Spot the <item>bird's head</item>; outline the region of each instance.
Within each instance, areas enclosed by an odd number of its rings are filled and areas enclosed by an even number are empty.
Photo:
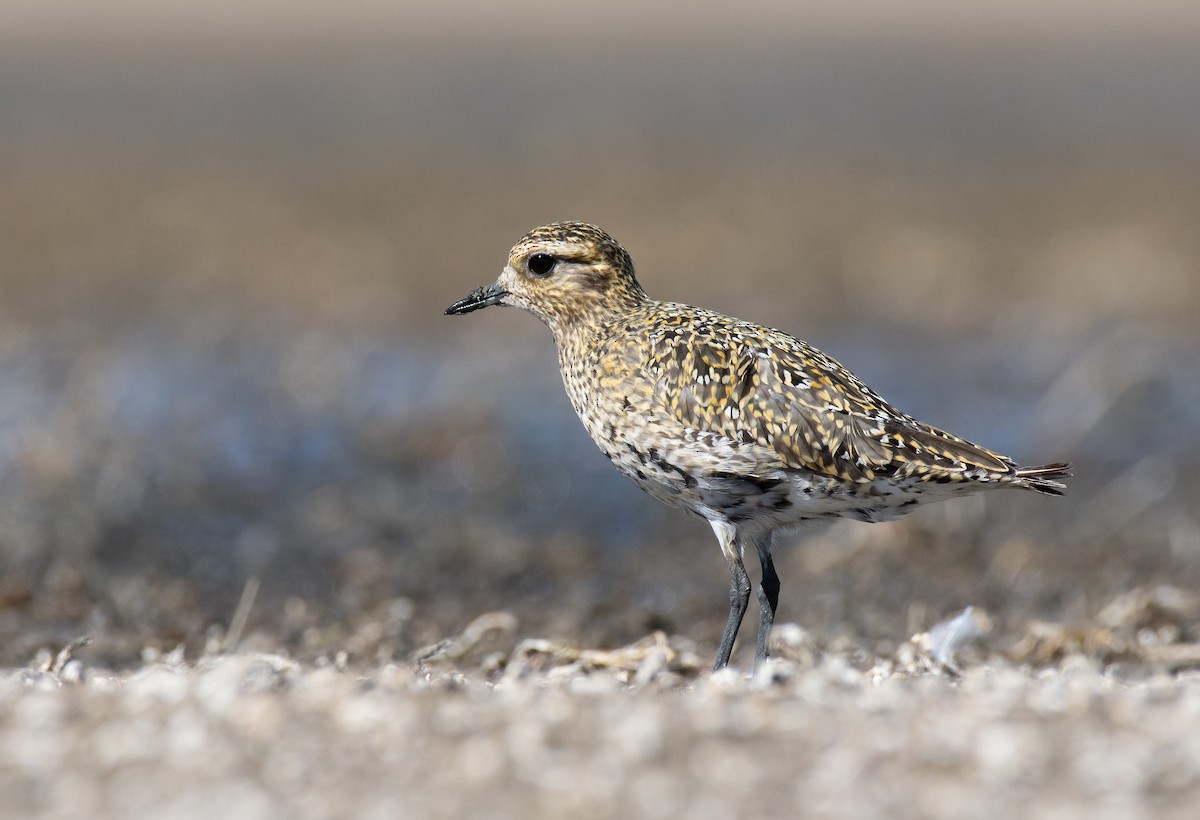
[[[495,304],[514,306],[530,311],[553,329],[607,313],[630,308],[645,300],[645,294],[635,277],[632,259],[622,246],[600,228],[581,222],[558,222],[531,230],[510,251],[507,263],[496,282],[479,288],[445,310],[448,315],[462,314]]]

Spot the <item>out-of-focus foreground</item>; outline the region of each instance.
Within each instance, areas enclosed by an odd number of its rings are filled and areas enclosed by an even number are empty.
[[[1040,731],[1038,697],[1148,704],[1135,777],[1115,781],[1099,763],[1058,794],[1049,775],[1029,792],[1061,803],[1113,795],[1086,783],[1124,783],[1113,812],[1172,808],[1200,789],[1200,748],[1179,744],[1162,759],[1153,734],[1174,715],[1196,729],[1200,561],[1200,107],[1200,15],[1185,4],[1152,12],[1115,2],[1033,15],[984,3],[952,14],[934,7],[748,11],[734,19],[703,3],[679,18],[633,5],[573,19],[564,9],[361,5],[336,17],[314,4],[207,4],[204,12],[130,1],[95,13],[84,3],[4,12],[0,58],[0,663],[15,671],[0,689],[0,735],[9,749],[29,749],[37,711],[122,715],[141,701],[104,701],[151,681],[155,709],[200,702],[221,651],[274,652],[269,690],[308,691],[296,675],[362,675],[374,694],[337,719],[370,735],[396,709],[436,755],[465,755],[463,787],[496,793],[496,779],[523,782],[505,801],[595,813],[684,809],[688,778],[710,778],[705,764],[670,756],[693,717],[686,694],[612,742],[659,750],[629,804],[585,797],[566,803],[520,759],[522,732],[555,732],[553,721],[520,728],[512,711],[479,735],[429,720],[471,721],[490,680],[517,687],[532,637],[555,642],[531,678],[583,650],[625,647],[661,630],[685,657],[709,657],[725,617],[725,566],[706,526],[647,500],[612,471],[571,415],[546,329],[513,310],[446,319],[443,307],[496,275],[512,242],[533,225],[568,218],[600,223],[630,249],[649,293],[776,325],[824,348],[907,412],[1029,463],[1071,459],[1078,469],[1064,500],[1004,492],[928,508],[892,525],[834,524],[780,544],[781,618],[806,628],[787,681],[726,703],[704,743],[760,730],[778,752],[796,738],[772,733],[771,720],[814,721],[826,689],[855,733],[895,736],[896,747],[847,745],[842,752],[889,756],[920,735],[930,761],[886,776],[943,779],[945,816],[964,816],[947,753],[918,714],[949,697],[965,714],[1022,687],[1020,674],[1088,671],[1086,687],[1027,691],[991,716],[981,794],[1018,782]],[[988,627],[967,660],[1000,669],[998,681],[892,685],[885,728],[857,713],[882,670],[907,669],[908,639],[970,604]],[[66,811],[46,777],[82,763],[61,748],[0,759],[0,784],[31,810]],[[85,777],[75,804],[129,815],[111,790],[143,760],[118,755]],[[763,774],[782,811],[831,763],[812,742],[796,760],[808,779]],[[287,774],[228,787],[246,816],[272,816]],[[326,699],[302,707],[255,704],[273,718],[248,732],[265,738]],[[694,683],[703,700],[735,681],[696,681],[700,667],[674,660],[669,685]],[[1143,713],[1132,707],[1080,731],[1103,738]],[[84,634],[93,642],[51,675],[54,653]],[[58,702],[46,683],[98,688]],[[430,650],[484,616],[482,634]],[[599,725],[618,705],[587,705],[585,719]],[[165,666],[138,667],[179,646],[183,653]],[[638,661],[628,680],[660,681]],[[862,810],[904,812],[883,797]],[[450,668],[466,676],[458,707]],[[438,668],[426,690],[414,668]],[[596,778],[633,776],[615,763]],[[630,696],[633,711],[664,701]],[[589,697],[620,697],[602,684]]]

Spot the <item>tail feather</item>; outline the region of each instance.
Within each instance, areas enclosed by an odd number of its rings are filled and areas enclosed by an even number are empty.
[[[1048,465],[1017,468],[1015,476],[1024,480],[1021,485],[1025,488],[1049,495],[1059,496],[1063,495],[1066,488],[1064,484],[1053,479],[1068,478],[1072,476],[1072,465],[1068,463],[1053,463]]]

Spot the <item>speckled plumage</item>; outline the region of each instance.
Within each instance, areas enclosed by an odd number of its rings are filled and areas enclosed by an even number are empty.
[[[566,393],[594,441],[619,470],[655,498],[703,517],[713,526],[731,570],[730,613],[715,667],[726,665],[751,590],[742,559],[746,543],[754,544],[763,567],[757,660],[764,659],[779,592],[770,552],[774,532],[811,520],[841,516],[874,522],[896,517],[920,503],[962,495],[990,487],[1008,486],[1061,495],[1069,464],[1021,468],[1010,459],[921,422],[893,407],[835,360],[787,333],[704,310],[650,299],[638,284],[630,255],[604,231],[582,222],[563,222],[534,229],[514,246],[499,279],[450,307],[446,313],[463,313],[496,303],[525,308],[547,324],[555,336]]]

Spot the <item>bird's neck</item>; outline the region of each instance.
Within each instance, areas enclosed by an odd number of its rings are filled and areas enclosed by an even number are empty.
[[[642,292],[630,295],[630,299],[621,301],[607,301],[580,315],[555,317],[546,322],[554,336],[554,342],[558,347],[559,357],[566,360],[587,358],[588,352],[592,351],[615,333],[624,333],[628,327],[641,321],[644,313],[655,302]]]
[[[626,324],[652,302],[641,289],[610,295],[606,298],[592,302],[583,309],[547,317],[546,321],[560,350],[576,352],[590,347],[599,339],[607,337],[615,326]]]

